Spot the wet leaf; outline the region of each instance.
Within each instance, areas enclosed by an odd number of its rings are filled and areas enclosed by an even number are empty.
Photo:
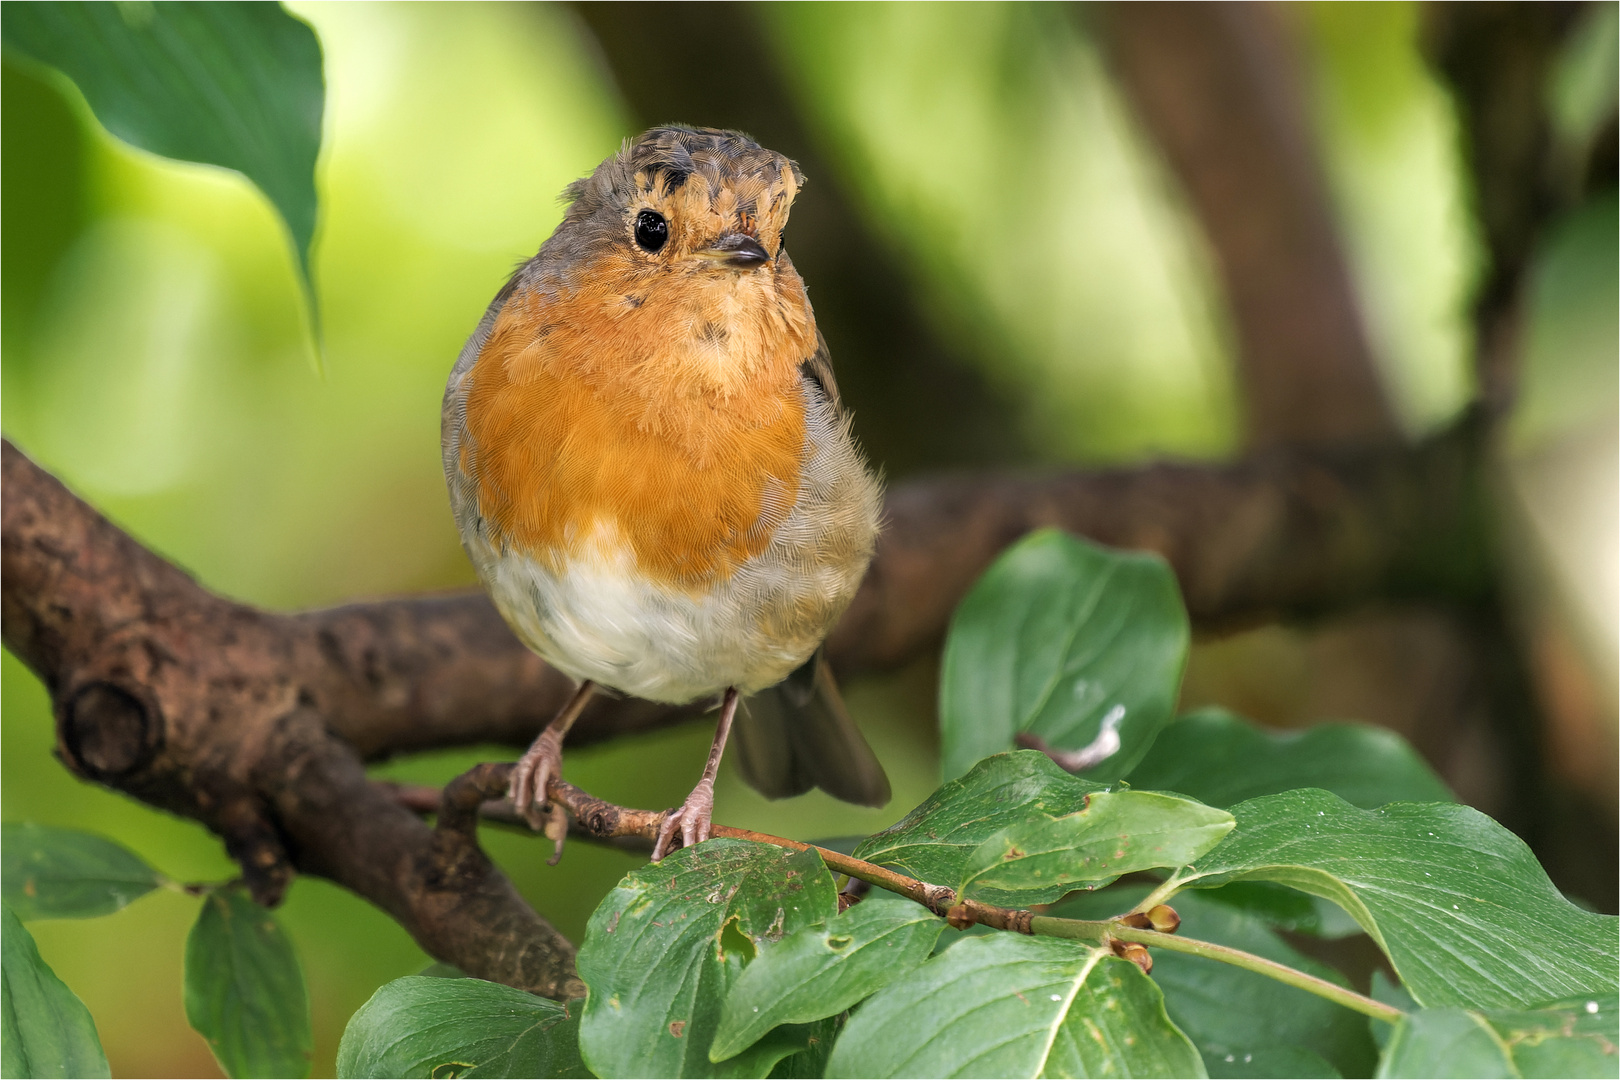
[[[1455,1077],[1598,1078],[1615,1076],[1620,1070],[1617,1046],[1620,1041],[1620,1020],[1616,994],[1610,993],[1552,1003],[1537,1009],[1466,1011],[1455,1007],[1414,1011],[1395,1028],[1380,1062],[1379,1077]]]
[[[1309,789],[1252,799],[1233,808],[1238,827],[1188,875],[1201,886],[1250,879],[1273,881],[1335,902],[1352,915],[1388,955],[1407,990],[1424,1007],[1516,1008],[1613,988],[1620,961],[1620,919],[1580,910],[1562,897],[1523,842],[1477,810],[1454,804],[1393,804],[1374,811],[1361,810],[1324,791]]]
[[[1620,995],[1610,992],[1552,1003],[1533,1010],[1487,1010],[1483,1016],[1506,1045],[1520,1074],[1527,1078],[1586,1077],[1613,1077],[1620,1073],[1620,1057],[1616,1057],[1620,1041]]]
[[[1164,994],[1168,1015],[1199,1049],[1211,1077],[1369,1075],[1378,1059],[1365,1016],[1262,975],[1210,959],[1155,949],[1152,976]],[[1295,951],[1258,919],[1216,899],[1223,890],[1179,893],[1172,902],[1182,920],[1179,935],[1244,950],[1347,987],[1347,980],[1338,972]],[[1130,884],[1095,893],[1080,893],[1049,909],[1052,916],[1102,920],[1132,909],[1147,894],[1149,886]]]
[[[592,914],[577,965],[590,990],[581,1025],[581,1049],[588,1066],[600,1076],[766,1076],[780,1059],[807,1048],[813,1029],[780,1027],[736,1056],[716,1064],[708,1056],[728,992],[755,957],[798,930],[833,918],[838,908],[833,880],[816,854],[738,840],[715,839],[629,873]]]

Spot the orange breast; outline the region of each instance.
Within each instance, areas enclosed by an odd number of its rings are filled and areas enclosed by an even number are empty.
[[[693,591],[731,574],[740,564],[761,552],[796,500],[806,434],[797,365],[813,348],[814,328],[807,304],[762,303],[732,280],[721,294],[707,281],[684,290],[666,279],[644,297],[580,291],[548,298],[526,293],[509,299],[471,373],[466,400],[468,439],[462,450],[462,468],[476,480],[480,509],[495,540],[525,551],[555,570],[607,531],[631,550],[636,568],[650,579]]]

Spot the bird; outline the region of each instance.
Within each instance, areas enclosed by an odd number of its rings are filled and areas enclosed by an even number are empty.
[[[563,739],[594,695],[605,691],[673,705],[718,701],[719,715],[707,762],[689,797],[665,816],[653,846],[653,861],[711,837],[715,776],[734,725],[742,777],[769,798],[800,794],[814,785],[847,802],[881,807],[891,798],[887,775],[842,702],[821,646],[864,578],[880,528],[882,486],[856,442],[805,287],[783,243],[790,210],[805,181],[798,164],[737,131],[665,124],[638,135],[564,191],[565,214],[551,235],[500,289],[463,347],[449,376],[441,413],[441,447],[452,512],[466,553],[497,609],[524,644],[578,687],[513,768],[509,793],[519,813],[561,850],[567,818],[548,798],[548,782],[561,776]]]

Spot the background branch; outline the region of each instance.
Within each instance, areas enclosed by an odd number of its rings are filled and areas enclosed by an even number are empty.
[[[1238,336],[1236,359],[1244,390],[1250,442],[1257,445],[1391,438],[1399,434],[1372,356],[1307,118],[1306,101],[1285,11],[1267,3],[1109,3],[1089,6],[1122,86],[1192,202],[1215,254]]]
[[[571,946],[529,907],[479,849],[471,829],[429,829],[385,786],[366,780],[362,761],[410,751],[491,741],[527,743],[566,694],[569,682],[516,642],[483,594],[399,599],[294,615],[268,613],[215,596],[119,530],[6,441],[0,544],[4,643],[44,680],[55,706],[60,756],[73,772],[203,823],[223,837],[260,902],[276,903],[294,870],[331,878],[386,909],[430,954],[477,975],[559,997],[579,993]],[[861,594],[832,637],[832,656],[846,671],[899,666],[939,640],[956,601],[999,550],[1032,528],[1052,524],[1112,543],[1154,548],[1171,558],[1200,622],[1220,623],[1290,611],[1326,610],[1379,592],[1468,590],[1470,575],[1432,553],[1465,547],[1472,520],[1464,440],[1454,435],[1414,452],[1277,453],[1229,467],[1171,466],[1038,477],[945,478],[902,486],[891,494],[885,536]],[[596,741],[674,721],[692,712],[623,699],[596,702],[574,729],[579,741]]]

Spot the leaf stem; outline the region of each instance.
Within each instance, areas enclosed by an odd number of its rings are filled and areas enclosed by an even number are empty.
[[[1140,930],[1116,924],[1109,928],[1109,935],[1121,940],[1207,958],[1249,970],[1314,994],[1376,1019],[1394,1024],[1406,1015],[1400,1010],[1328,981],[1254,954],[1212,943],[1148,930]],[[1067,921],[1036,918],[1036,923]]]
[[[1139,902],[1131,911],[1136,912],[1146,912],[1156,906],[1165,902],[1180,889],[1182,882],[1180,869],[1177,869],[1164,881]]]
[[[1204,941],[1125,926],[1116,920],[1076,920],[1036,915],[1025,910],[1004,908],[972,900],[958,901],[953,890],[914,879],[838,852],[770,835],[716,825],[715,834],[803,850],[815,849],[830,869],[911,898],[948,919],[959,928],[977,922],[1015,932],[1105,943],[1111,940],[1128,941],[1212,959],[1264,975],[1385,1022],[1395,1023],[1403,1017],[1402,1011],[1318,977],[1244,951]],[[1174,893],[1182,882],[1176,872],[1132,910],[1144,912]]]

